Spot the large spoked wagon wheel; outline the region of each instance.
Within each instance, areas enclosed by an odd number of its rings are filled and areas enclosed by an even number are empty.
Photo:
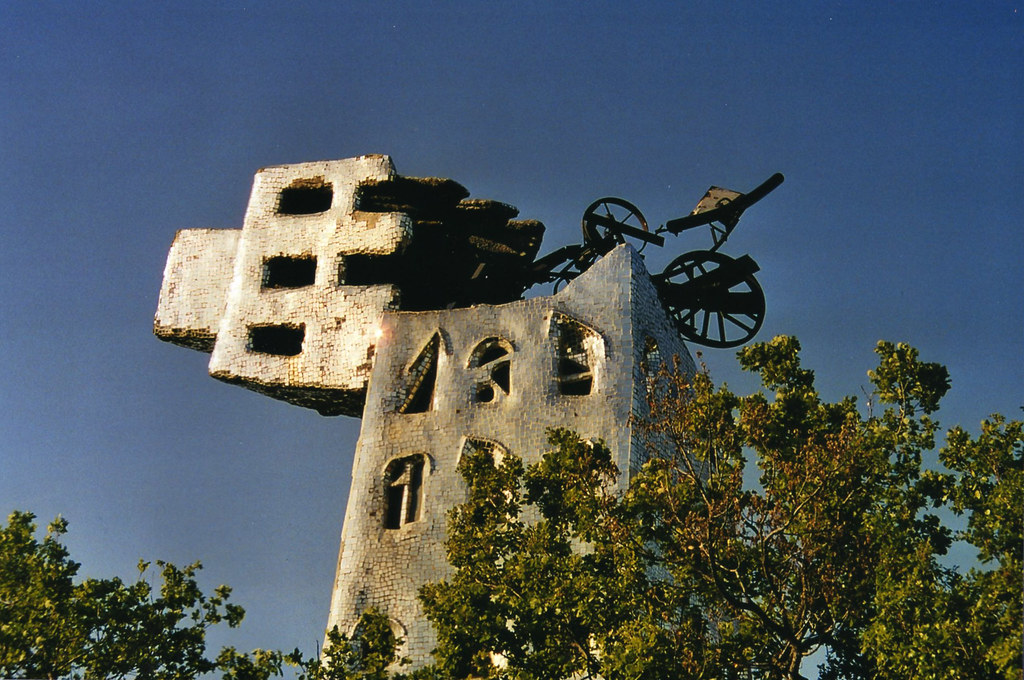
[[[693,251],[675,258],[658,278],[663,299],[682,336],[709,347],[724,348],[739,346],[753,338],[763,323],[765,312],[765,299],[762,289],[753,274],[758,267],[748,255],[738,260],[714,251]]]
[[[646,219],[637,207],[628,201],[613,197],[605,197],[594,201],[584,212],[582,220],[582,228],[585,244],[595,244],[607,242],[617,244],[625,243],[629,231],[649,232]],[[642,250],[648,242],[641,238],[637,238],[640,243],[638,250]]]

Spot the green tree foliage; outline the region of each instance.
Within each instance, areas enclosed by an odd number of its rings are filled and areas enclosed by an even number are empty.
[[[546,680],[553,678],[802,678],[807,655],[826,649],[820,677],[832,679],[1021,678],[1024,443],[1021,424],[993,415],[976,439],[961,429],[950,430],[935,462],[937,424],[931,417],[949,386],[946,368],[919,360],[917,351],[904,344],[878,343],[879,366],[869,374],[875,390],[864,414],[853,397],[826,403],[815,390],[813,373],[800,366],[798,341],[783,336],[739,352],[742,367],[759,374],[764,390],[743,398],[714,385],[706,373],[684,377],[665,373],[653,386],[649,418],[640,427],[647,446],[659,453],[621,489],[609,449],[562,430],[550,433],[551,451],[530,467],[511,454],[496,462],[485,450],[466,455],[460,463],[470,497],[450,514],[447,550],[455,574],[422,590],[424,607],[439,631],[438,668],[445,675]],[[955,541],[975,547],[979,567],[964,571],[947,566],[943,557]],[[746,484],[748,457],[756,460],[760,484]],[[948,527],[954,513],[966,516],[962,529]]]
[[[295,667],[299,680],[400,680],[407,676],[387,674],[386,667],[398,661],[396,650],[402,641],[393,634],[385,615],[374,609],[364,614],[350,639],[335,628],[330,632],[323,658],[306,658],[297,650],[290,653],[259,649],[244,654],[225,646],[213,659],[207,655],[205,635],[210,627],[222,622],[234,628],[244,619],[244,609],[229,602],[230,588],[219,585],[210,596],[203,593],[196,582],[199,562],[180,568],[166,562],[156,562],[162,584],[156,588],[146,578],[151,564],[139,562],[139,580],[128,584],[117,578],[75,580],[80,565],[72,560],[61,540],[68,523],[61,517],[51,523],[41,541],[37,539],[33,514],[14,511],[0,530],[0,678],[141,678],[160,680],[182,680],[217,674],[228,680],[263,680],[284,674],[286,666]],[[409,680],[428,679],[430,670],[411,675]]]
[[[182,568],[158,561],[159,588],[147,581],[150,564],[139,562],[139,580],[76,579],[79,568],[60,541],[68,525],[58,517],[39,541],[33,515],[15,511],[0,532],[0,676],[54,678],[192,678],[206,673],[236,680],[266,680],[293,666],[300,680],[430,680],[473,677],[552,679],[802,678],[807,655],[825,649],[820,677],[830,680],[949,678],[1022,680],[1021,659],[1024,558],[1024,434],[1021,423],[994,415],[975,438],[960,428],[950,430],[933,463],[938,425],[931,417],[950,385],[945,367],[922,361],[908,345],[878,344],[879,366],[869,374],[875,390],[863,414],[853,397],[825,403],[815,391],[813,373],[801,367],[796,339],[782,337],[740,351],[740,365],[760,376],[764,390],[742,398],[714,385],[706,373],[683,377],[666,372],[651,382],[650,415],[637,429],[653,457],[623,488],[609,448],[560,429],[550,434],[551,451],[530,467],[513,454],[496,461],[487,450],[468,452],[459,465],[468,487],[468,501],[451,512],[447,548],[453,577],[424,587],[421,599],[440,636],[436,665],[403,675],[398,640],[383,612],[368,610],[350,637],[332,630],[322,659],[259,649],[245,655],[228,646],[209,659],[204,634],[212,624],[238,625],[244,614],[223,585],[207,596],[197,586],[198,563]],[[964,571],[942,559],[954,543],[974,547],[978,566]],[[759,484],[749,484],[748,457],[756,461]]]
[[[226,649],[217,660],[206,656],[205,635],[208,628],[222,622],[233,628],[241,622],[245,610],[229,602],[230,588],[219,585],[210,596],[201,592],[196,580],[199,562],[180,568],[166,562],[156,562],[162,581],[157,589],[145,577],[151,564],[139,562],[139,580],[128,584],[118,578],[75,580],[80,565],[72,560],[60,537],[68,530],[66,521],[59,518],[50,524],[41,542],[35,536],[34,514],[14,511],[0,530],[0,676],[43,678],[117,678],[140,677],[160,679],[192,678],[222,668],[227,671],[248,663],[251,672],[233,677],[264,678],[281,668],[282,654],[257,650],[252,657]]]
[[[406,680],[407,675],[388,671],[390,666],[407,664],[408,660],[399,658],[397,650],[403,641],[394,634],[386,615],[376,609],[370,609],[362,615],[350,638],[335,628],[329,631],[323,659],[303,659],[297,651],[290,655],[289,661],[301,669],[300,680]]]

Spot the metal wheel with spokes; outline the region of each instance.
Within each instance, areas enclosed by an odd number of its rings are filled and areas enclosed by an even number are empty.
[[[637,207],[628,201],[613,197],[605,197],[594,201],[584,212],[582,220],[582,228],[585,244],[596,244],[606,242],[618,244],[625,243],[627,236],[633,236],[629,232],[649,232],[646,219]],[[641,244],[638,250],[642,250],[648,241],[637,237]]]
[[[741,345],[754,337],[763,323],[765,312],[765,301],[763,292],[753,273],[758,270],[756,263],[747,255],[738,260],[714,251],[693,251],[675,258],[657,279],[662,299],[682,335],[693,341],[710,347],[725,348]]]

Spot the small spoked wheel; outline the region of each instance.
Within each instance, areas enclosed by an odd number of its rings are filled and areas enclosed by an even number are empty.
[[[594,201],[584,212],[582,220],[582,228],[585,244],[592,244],[610,242],[621,244],[626,242],[626,236],[618,227],[619,225],[644,231],[649,231],[646,219],[636,206],[625,200],[613,197],[605,197]],[[647,241],[641,241],[638,250],[642,250]]]
[[[763,323],[765,312],[765,300],[763,292],[752,271],[741,266],[735,259],[714,251],[693,251],[682,255],[672,261],[663,273],[658,277],[663,299],[670,314],[684,338],[710,347],[725,348],[742,345],[754,337]]]

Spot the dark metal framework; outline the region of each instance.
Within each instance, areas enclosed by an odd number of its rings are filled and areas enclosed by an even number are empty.
[[[719,348],[739,346],[754,337],[763,323],[765,312],[764,294],[754,275],[760,268],[748,254],[735,259],[717,251],[729,237],[744,211],[784,182],[784,175],[777,173],[747,194],[712,187],[690,215],[671,220],[652,233],[643,214],[635,205],[619,198],[605,197],[593,202],[584,212],[582,221],[583,243],[563,247],[534,261],[529,273],[530,284],[553,283],[556,290],[588,269],[595,261],[618,245],[631,240],[641,252],[648,244],[664,246],[663,232],[678,235],[684,231],[708,225],[713,243],[711,249],[690,251],[674,259],[662,273],[653,276],[660,298],[683,336],[696,343]]]
[[[403,213],[410,218],[413,237],[404,251],[387,255],[345,254],[338,263],[338,280],[346,285],[395,284],[399,290],[402,310],[440,309],[481,304],[500,304],[517,299],[534,284],[553,283],[556,290],[582,273],[617,245],[630,241],[642,252],[647,245],[664,246],[666,233],[673,235],[707,225],[712,238],[711,249],[690,251],[674,259],[663,272],[653,277],[663,304],[685,338],[710,347],[733,347],[749,341],[760,330],[765,314],[764,294],[754,275],[760,268],[748,254],[735,259],[719,252],[745,210],[783,183],[783,175],[777,174],[746,194],[713,186],[689,215],[671,220],[652,232],[638,206],[619,198],[604,197],[587,206],[582,219],[583,243],[566,246],[537,259],[545,226],[534,220],[515,220],[518,211],[512,206],[495,201],[468,198],[469,191],[449,179],[396,177],[360,183],[356,193],[356,209],[365,213]],[[321,181],[299,183],[283,191],[281,212],[304,214],[329,207],[333,189]],[[269,262],[264,285],[271,287],[307,285],[316,261],[293,263],[294,275],[278,276],[281,263]]]

